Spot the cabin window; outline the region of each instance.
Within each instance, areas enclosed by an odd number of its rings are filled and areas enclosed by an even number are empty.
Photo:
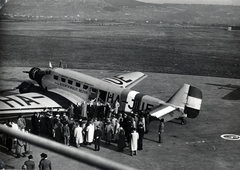
[[[71,84],[72,86],[73,82],[72,80],[68,80],[68,84]]]
[[[86,89],[84,90],[88,89],[88,86],[87,85],[83,85],[83,89]]]
[[[62,83],[63,82],[66,82],[66,79],[65,78],[61,78]]]
[[[82,85],[80,83],[76,82],[76,87],[80,87]]]
[[[54,75],[54,79],[57,80],[58,80],[58,76]]]

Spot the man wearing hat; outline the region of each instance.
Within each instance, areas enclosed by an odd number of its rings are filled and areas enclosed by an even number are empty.
[[[28,156],[28,160],[24,162],[24,166],[25,164],[27,168],[27,170],[34,170],[35,168],[35,163],[32,159],[34,158],[32,157],[34,156],[30,155]]]
[[[95,151],[99,151],[100,149],[100,140],[102,135],[102,131],[100,129],[99,125],[97,125],[97,128],[94,132],[95,147]]]
[[[41,156],[41,159],[39,163],[39,170],[51,170],[52,169],[51,165],[51,161],[46,158],[48,157],[47,154],[43,153],[39,156]]]

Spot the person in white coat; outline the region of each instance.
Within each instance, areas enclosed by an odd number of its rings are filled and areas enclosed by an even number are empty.
[[[87,142],[90,146],[92,142],[93,142],[94,132],[94,125],[92,123],[91,121],[86,129],[87,133]]]
[[[83,131],[82,127],[79,126],[79,123],[76,123],[76,127],[77,126],[74,131],[74,136],[76,140],[76,147],[79,148],[77,147],[82,146],[83,140],[82,129]]]
[[[131,142],[130,146],[131,154],[130,153],[131,156],[136,155],[137,155],[137,151],[138,145],[139,134],[137,133],[135,128],[133,128],[132,133],[130,135],[130,140],[131,138],[130,142]]]

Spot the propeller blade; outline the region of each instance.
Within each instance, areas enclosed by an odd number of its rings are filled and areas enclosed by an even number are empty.
[[[31,72],[29,71],[23,71],[23,73],[25,73],[29,74]]]
[[[49,68],[53,68],[51,61],[49,61]]]

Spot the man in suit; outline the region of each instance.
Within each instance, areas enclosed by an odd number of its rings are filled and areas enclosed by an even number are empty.
[[[39,163],[39,170],[52,170],[51,163],[51,161],[46,158],[48,157],[47,154],[43,153],[39,156],[41,156],[41,159]]]
[[[68,126],[68,124],[66,121],[63,127],[63,130],[64,144],[68,146],[69,144],[70,134],[70,130]]]
[[[100,139],[102,135],[102,131],[101,131],[99,126],[97,126],[97,128],[94,132],[95,147],[95,151],[99,151],[100,149]]]
[[[32,157],[34,156],[30,155],[28,156],[28,160],[24,162],[24,166],[25,164],[27,168],[27,170],[34,170],[35,168],[35,163],[32,159],[34,158]]]

